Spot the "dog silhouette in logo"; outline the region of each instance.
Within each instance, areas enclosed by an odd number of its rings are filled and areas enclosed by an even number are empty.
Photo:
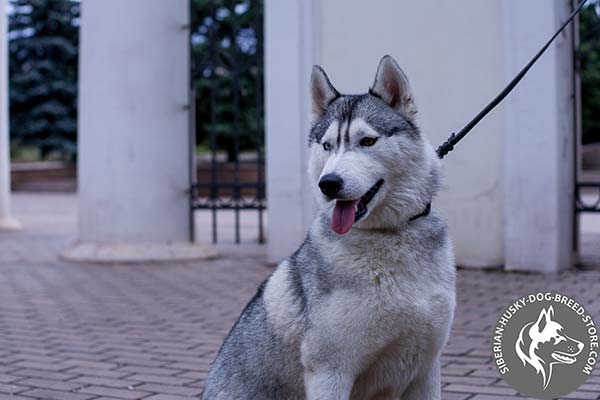
[[[554,364],[562,364],[569,365],[576,362],[576,356],[581,353],[584,346],[583,343],[567,335],[563,326],[558,322],[554,320],[554,308],[551,306],[546,309],[542,309],[537,320],[526,324],[521,330],[515,346],[516,352],[525,367],[528,364],[534,368],[536,372],[541,374],[543,379],[543,389],[545,390],[550,382],[552,375]]]

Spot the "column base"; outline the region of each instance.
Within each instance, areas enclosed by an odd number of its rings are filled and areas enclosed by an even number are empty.
[[[162,262],[191,261],[209,259],[217,257],[218,253],[215,247],[206,244],[185,242],[123,242],[119,243],[84,241],[78,241],[69,246],[61,255],[62,260],[76,262],[111,263],[139,263]]]
[[[13,231],[20,230],[22,227],[20,223],[15,219],[10,217],[8,218],[0,218],[0,231]]]

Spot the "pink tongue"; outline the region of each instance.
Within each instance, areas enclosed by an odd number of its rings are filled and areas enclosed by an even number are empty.
[[[359,200],[354,200],[346,201],[338,200],[333,211],[332,219],[331,224],[333,231],[339,234],[344,234],[348,232],[351,228],[354,222],[355,216],[355,206],[358,204]]]

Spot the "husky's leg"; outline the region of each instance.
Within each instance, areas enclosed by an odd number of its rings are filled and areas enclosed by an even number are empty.
[[[307,400],[348,400],[351,394],[354,378],[349,374],[344,374],[338,371],[326,370],[320,370],[322,371],[306,372],[304,376],[306,390]]]
[[[334,336],[314,331],[307,336],[301,345],[301,359],[304,370],[304,381],[306,396],[306,400],[349,400],[356,377],[361,368],[360,360],[364,358],[364,349],[349,340],[345,342],[333,342],[330,338]]]
[[[436,358],[429,367],[423,368],[420,372],[410,384],[406,390],[402,398],[404,400],[421,400],[425,399],[432,400],[441,400],[440,363],[439,358]]]

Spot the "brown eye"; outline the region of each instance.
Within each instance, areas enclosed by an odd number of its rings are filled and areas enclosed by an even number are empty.
[[[370,137],[363,137],[365,138],[361,139],[360,144],[362,146],[372,146],[376,143],[377,139],[378,138]]]
[[[331,144],[327,142],[325,142],[324,144],[323,142],[323,147],[325,151],[330,151],[332,148]]]

